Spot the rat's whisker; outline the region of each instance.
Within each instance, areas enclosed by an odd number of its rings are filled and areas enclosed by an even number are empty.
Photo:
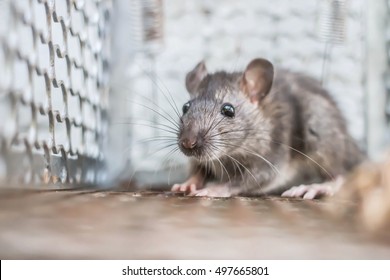
[[[168,180],[167,182],[169,186],[171,184],[170,181],[171,174],[172,168],[173,166],[170,164],[174,159],[175,153],[179,150],[177,147],[171,155],[169,161],[167,161],[168,166],[169,164]],[[176,169],[176,163],[174,160],[175,165],[175,171]]]
[[[167,141],[171,141],[177,143],[177,137],[175,137],[167,135],[168,136],[155,136],[147,138],[140,139],[137,143],[146,143],[150,142]]]
[[[114,123],[114,125],[128,125],[143,126],[151,128],[156,129],[172,134],[177,135],[178,131],[173,128],[162,124],[154,125],[149,124],[145,123],[127,122],[120,122],[122,123],[116,122],[118,123]],[[167,128],[167,129],[158,126],[160,125]]]
[[[215,120],[213,123],[208,129],[205,133],[204,131],[203,137],[206,137],[208,133],[218,126],[225,118],[226,117],[222,117],[219,121],[215,123]]]
[[[177,140],[177,137],[169,135],[158,135],[160,136],[155,136],[147,138],[143,138],[143,140],[156,139],[170,139]]]
[[[178,120],[173,117],[172,117],[170,113],[163,109],[161,105],[159,105],[153,100],[145,96],[141,96],[139,97],[150,103],[153,105],[155,110],[160,112],[171,119],[172,121],[176,123],[177,121]],[[127,101],[136,105],[141,105],[136,103],[134,103],[138,101],[127,99]],[[180,115],[175,111],[175,113],[180,120]],[[143,104],[144,105],[146,106],[147,105]]]
[[[175,147],[169,151],[163,158],[162,162],[162,166],[165,166],[168,162],[169,160],[173,160],[173,158],[174,154],[180,149],[177,147]]]
[[[287,144],[272,139],[257,137],[248,137],[245,139],[250,139],[263,141],[267,141],[284,146],[285,147],[303,156],[320,168],[331,180],[334,180],[335,179],[333,175],[323,166],[311,157],[305,153]],[[223,140],[229,141],[227,140],[242,140],[242,138],[227,138]]]
[[[175,146],[169,151],[173,150],[178,149],[177,144],[175,143],[167,145],[163,146],[165,147],[160,148],[157,150],[147,153],[141,160],[141,162],[149,158],[159,152],[163,151],[163,150],[173,146]],[[130,177],[129,178],[129,183],[128,187],[130,186],[131,182],[132,182],[134,177],[140,168],[142,168],[142,165],[140,164],[135,168],[134,168]],[[157,170],[157,168],[154,173],[156,174]]]
[[[162,151],[163,150],[170,147],[175,146],[178,144],[176,143],[169,143],[171,144],[167,144],[155,151],[151,154],[148,156],[150,156]]]
[[[249,149],[243,148],[242,146],[224,142],[225,141],[218,141],[218,144],[223,145],[230,147],[235,147],[233,148],[241,149],[246,152],[255,156],[261,159],[269,165],[274,171],[276,173],[281,176],[281,174],[277,167],[263,156]]]
[[[214,111],[215,111],[217,104],[215,101],[213,108],[213,109],[210,113],[208,117],[209,118],[204,118],[206,119],[210,120],[209,121],[206,127],[208,127],[208,128],[205,133],[204,131],[203,137],[205,137],[213,127],[216,127],[215,122],[216,124],[217,119],[212,117],[213,110]],[[206,103],[204,107],[206,111]],[[204,113],[206,114],[207,112],[205,111]],[[220,122],[217,124],[218,125]]]
[[[178,129],[180,128],[175,119],[173,119],[169,114],[168,117],[154,109],[148,106],[134,101],[129,101],[132,103],[143,107],[150,110],[167,121],[171,124]]]
[[[176,144],[176,141],[172,139],[150,139],[144,140],[145,139],[137,141],[136,140],[136,144],[142,144],[151,143],[155,143],[160,144],[160,143],[164,144],[168,144],[171,143]]]
[[[139,65],[137,63],[137,65],[141,70],[151,81],[158,89],[163,95],[168,102],[171,107],[175,112],[178,117],[180,118],[180,112],[178,109],[177,105],[174,100],[171,93],[170,92],[163,82],[157,77],[155,78],[158,80],[155,80],[149,72],[145,70]],[[170,97],[170,99],[168,99],[165,93],[160,86],[159,87],[158,81],[162,84],[167,91]],[[171,103],[172,101],[173,103],[173,104]]]
[[[139,141],[136,141],[127,147],[123,150],[122,154],[124,154],[129,150],[132,148],[134,148],[133,145],[140,145],[151,142],[156,142],[160,141],[162,144],[166,144],[171,143],[176,144],[176,137],[172,137],[166,136],[167,137],[161,136],[154,136],[156,137],[152,137],[138,140]]]
[[[258,133],[267,133],[271,132],[271,130],[259,129],[253,130],[255,129],[236,129],[234,130],[229,130],[215,133],[215,134],[208,136],[211,138],[222,135],[241,132],[245,132],[256,131]],[[242,137],[241,138],[242,140]]]
[[[206,165],[206,169],[208,172],[212,172],[216,170],[215,168],[215,164],[212,158],[208,152],[206,152],[207,161],[206,159],[205,163]]]
[[[219,163],[223,169],[225,171],[228,178],[228,180],[231,184],[231,179],[229,173],[226,168],[222,161],[219,158],[211,149],[210,152],[213,156]],[[223,172],[221,168],[221,170],[222,176],[223,178]]]
[[[243,164],[238,160],[232,156],[228,155],[228,154],[223,152],[222,149],[221,149],[215,145],[213,145],[215,149],[223,154],[223,156],[225,156],[231,159],[233,163],[238,164],[237,167],[240,173],[242,178],[244,178],[244,175],[240,167],[238,166],[240,166],[246,170],[251,176],[256,184],[256,185],[260,186],[259,182],[258,181],[251,171]]]
[[[173,160],[173,156],[174,154],[178,149],[178,147],[175,147],[171,149],[164,157],[161,163],[161,166],[166,166],[164,165],[168,164],[168,159],[171,160]],[[158,169],[155,169],[154,174],[154,176],[156,176]],[[168,183],[169,185],[170,175],[170,174],[168,174]]]
[[[216,172],[217,168],[216,170],[216,165],[215,160],[213,160],[212,156],[208,153],[207,153],[209,161],[208,159],[209,166],[210,164],[209,168],[211,169],[208,169],[212,172]]]

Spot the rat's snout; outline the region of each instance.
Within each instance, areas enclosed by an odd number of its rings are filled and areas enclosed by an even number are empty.
[[[181,150],[185,155],[190,156],[197,154],[199,154],[202,148],[203,144],[202,136],[198,133],[192,132],[187,132],[182,134],[178,142]]]
[[[196,147],[197,143],[197,139],[194,137],[190,138],[186,138],[181,141],[181,146],[182,144],[183,148],[188,149],[192,149]]]
[[[185,134],[184,134],[180,137],[179,144],[183,152],[187,151],[188,152],[192,151],[196,149],[200,148],[201,144],[202,140],[201,142],[200,136],[194,133],[187,133]]]

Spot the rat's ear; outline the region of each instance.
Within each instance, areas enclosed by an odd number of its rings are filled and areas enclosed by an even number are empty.
[[[186,75],[186,79],[185,81],[187,90],[191,95],[195,95],[198,89],[201,82],[207,75],[207,70],[204,61],[200,61],[195,67],[195,68]]]
[[[259,58],[251,61],[248,65],[242,77],[240,86],[242,91],[247,94],[250,99],[252,103],[257,103],[264,97],[268,94],[271,88],[273,81],[274,73],[274,69],[272,63],[267,60]]]

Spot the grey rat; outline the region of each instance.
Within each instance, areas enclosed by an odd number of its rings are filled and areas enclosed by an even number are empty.
[[[235,195],[279,195],[295,197],[314,198],[320,195],[332,193],[342,180],[342,176],[363,160],[365,156],[348,132],[345,121],[335,102],[318,81],[302,74],[282,69],[275,69],[271,62],[260,58],[251,61],[243,72],[230,73],[223,71],[209,74],[203,61],[198,64],[186,77],[186,87],[192,99],[183,105],[183,114],[179,121],[178,143],[180,150],[191,159],[190,177],[185,183],[173,185],[172,191],[183,191],[190,195],[220,197],[227,197]]]

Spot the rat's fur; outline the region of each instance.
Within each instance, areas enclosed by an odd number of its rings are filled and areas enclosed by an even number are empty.
[[[266,86],[272,86],[270,91],[263,94],[255,101],[250,98],[243,84],[246,72],[242,73],[219,72],[208,74],[204,65],[198,66],[187,75],[187,86],[191,96],[189,111],[181,117],[178,141],[191,138],[197,140],[198,146],[190,150],[181,147],[184,154],[191,156],[192,176],[197,178],[189,183],[196,184],[196,190],[211,182],[227,185],[231,194],[280,194],[288,188],[297,184],[306,184],[329,180],[345,173],[363,160],[363,154],[347,131],[346,123],[335,102],[324,88],[315,80],[304,75],[283,70],[276,71],[273,79]],[[221,114],[221,106],[225,103],[231,103],[235,108],[235,118],[229,118]]]

